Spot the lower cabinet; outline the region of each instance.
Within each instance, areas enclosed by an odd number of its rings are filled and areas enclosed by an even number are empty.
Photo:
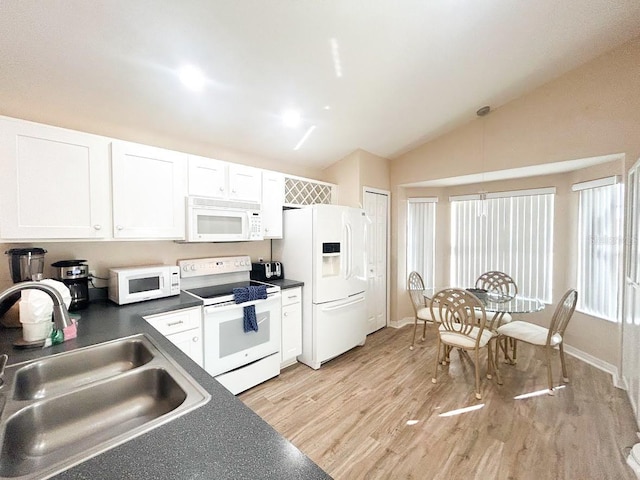
[[[282,315],[281,338],[281,367],[285,367],[293,364],[297,361],[296,357],[302,353],[302,287],[296,287],[288,289],[282,291]]]
[[[145,320],[199,365],[203,368],[203,349],[202,326],[202,311],[201,307],[194,307],[160,314],[145,316]]]

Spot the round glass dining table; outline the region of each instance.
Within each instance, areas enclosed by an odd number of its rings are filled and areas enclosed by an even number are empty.
[[[497,329],[501,324],[502,319],[506,313],[513,314],[533,313],[544,309],[545,305],[542,301],[525,297],[520,295],[508,296],[500,294],[479,291],[476,289],[470,288],[466,290],[471,292],[480,300],[484,307],[486,312],[490,312],[494,314],[490,320],[488,327],[491,331]],[[430,301],[434,294],[446,287],[441,288],[428,288],[423,291],[423,296]]]

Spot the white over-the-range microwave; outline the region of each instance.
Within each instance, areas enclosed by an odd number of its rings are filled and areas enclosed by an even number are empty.
[[[177,295],[180,293],[180,275],[178,266],[164,265],[153,265],[151,266],[125,267],[109,269],[108,298],[112,301],[120,305]]]
[[[188,196],[186,204],[186,242],[226,242],[263,240],[261,204],[245,201],[223,200],[206,197]]]

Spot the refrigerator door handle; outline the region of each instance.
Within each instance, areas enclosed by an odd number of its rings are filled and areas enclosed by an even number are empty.
[[[365,297],[361,297],[356,300],[346,303],[334,306],[323,307],[322,310],[324,312],[334,311],[337,310],[357,304],[365,301]]]
[[[348,222],[345,226],[346,226],[346,235],[347,241],[346,250],[347,256],[346,260],[347,264],[347,273],[346,278],[348,279],[352,277],[353,263],[353,254],[352,247],[353,249],[352,234],[352,230],[351,226]]]

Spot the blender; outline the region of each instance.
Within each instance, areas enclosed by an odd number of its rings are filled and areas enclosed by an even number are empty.
[[[37,281],[42,279],[44,266],[44,259],[45,249],[36,247],[30,248],[16,248],[8,250],[4,253],[8,255],[9,267],[9,271],[14,284],[25,281]],[[0,303],[0,317],[7,311],[22,297],[19,291]]]

